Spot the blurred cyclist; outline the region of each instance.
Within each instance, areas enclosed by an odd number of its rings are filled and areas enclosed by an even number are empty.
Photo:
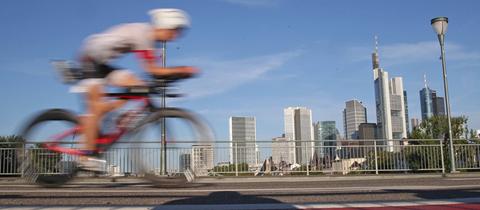
[[[99,133],[100,123],[103,116],[107,113],[125,104],[127,100],[104,100],[104,85],[120,87],[124,87],[144,85],[144,82],[128,70],[120,69],[110,65],[112,60],[124,54],[131,53],[136,54],[146,71],[153,76],[164,77],[190,77],[197,73],[197,68],[186,66],[165,68],[158,66],[155,54],[155,48],[156,42],[170,41],[175,39],[179,36],[183,29],[190,26],[190,22],[188,16],[184,11],[177,9],[156,9],[149,12],[151,16],[151,23],[132,23],[119,25],[111,28],[102,33],[93,35],[86,39],[82,48],[80,61],[84,77],[76,87],[80,87],[80,91],[86,93],[86,114],[82,116],[81,123],[84,130],[83,143],[86,156],[82,156],[79,162],[79,166],[85,170],[100,171],[100,166],[99,162],[104,162],[89,156],[89,154],[93,154],[96,149],[96,140]]]

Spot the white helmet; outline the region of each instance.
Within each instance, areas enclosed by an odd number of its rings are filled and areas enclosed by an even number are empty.
[[[183,10],[177,9],[155,9],[148,12],[151,16],[151,22],[154,27],[154,28],[163,29],[167,29],[188,28],[190,25],[190,21],[188,15]]]

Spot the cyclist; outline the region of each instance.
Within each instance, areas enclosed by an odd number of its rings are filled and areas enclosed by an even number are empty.
[[[85,40],[81,52],[80,61],[84,77],[77,86],[80,88],[80,92],[85,92],[86,108],[86,114],[81,117],[80,121],[83,127],[84,133],[82,141],[84,150],[86,155],[81,157],[79,161],[79,166],[86,170],[99,171],[101,160],[89,156],[96,150],[96,140],[98,137],[101,119],[107,113],[124,105],[127,100],[104,100],[104,88],[106,85],[119,87],[124,87],[144,85],[144,82],[128,70],[116,68],[110,64],[112,60],[124,54],[133,53],[140,59],[146,72],[154,76],[165,77],[180,77],[184,78],[191,77],[199,71],[196,68],[188,66],[171,67],[165,68],[158,66],[155,54],[155,48],[156,42],[171,41],[175,39],[181,34],[182,30],[190,26],[190,21],[188,16],[184,11],[177,9],[155,9],[148,12],[151,16],[151,23],[136,23],[122,24],[111,28],[102,33],[90,36]]]

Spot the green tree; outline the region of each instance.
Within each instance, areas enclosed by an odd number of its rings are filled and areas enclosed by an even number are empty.
[[[461,154],[459,155],[455,155],[455,159],[457,163],[464,167],[473,167],[479,163],[476,157],[478,152],[472,147],[467,144],[478,142],[475,138],[470,141],[464,138],[460,140],[460,138],[464,137],[468,138],[469,136],[467,121],[468,123],[468,118],[464,116],[454,117],[451,120],[453,143],[455,145],[454,150],[454,154]],[[434,116],[423,121],[419,126],[415,128],[412,134],[412,139],[441,139],[448,140],[448,120],[446,116]],[[451,162],[450,141],[444,141],[444,158],[446,169],[451,171]],[[438,141],[413,141],[412,144],[438,144]],[[470,138],[472,133],[470,131]]]
[[[414,139],[444,139],[448,134],[448,120],[446,116],[433,116],[433,117],[423,120],[421,124],[414,129],[411,136]],[[466,127],[468,118],[464,116],[456,117],[451,118],[452,134],[453,139],[459,139],[465,132]]]
[[[241,163],[236,165],[238,166],[236,168],[235,164],[231,164],[222,166],[216,166],[213,168],[213,172],[224,175],[233,175],[235,174],[231,172],[236,172],[237,169],[239,173],[240,172],[243,172],[241,173],[248,172],[249,167],[247,163]]]

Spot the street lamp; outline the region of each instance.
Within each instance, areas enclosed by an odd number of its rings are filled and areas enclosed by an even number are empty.
[[[451,171],[452,173],[457,172],[456,170],[454,158],[453,143],[451,123],[451,116],[449,98],[448,90],[448,86],[446,70],[445,56],[444,41],[444,37],[447,30],[448,22],[448,17],[438,17],[431,20],[431,24],[438,37],[441,49],[441,55],[443,74],[443,78],[445,98],[446,112],[447,117],[448,121],[448,127],[449,131],[448,131],[450,147],[451,163],[452,168]]]
[[[161,137],[161,142],[162,146],[161,157],[161,175],[166,175],[167,171],[167,156],[166,127],[166,118],[162,118]],[[166,41],[162,41],[162,67],[166,69]],[[162,108],[166,108],[166,86],[162,87],[162,101],[161,106]]]

